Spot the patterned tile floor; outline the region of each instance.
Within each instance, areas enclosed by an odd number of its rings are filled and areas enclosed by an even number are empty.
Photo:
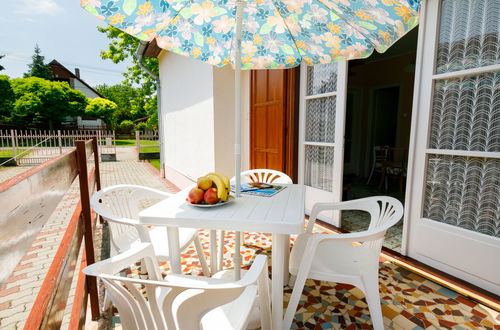
[[[498,312],[475,302],[388,261],[380,260],[380,292],[385,325],[387,329],[500,329],[500,316]],[[298,307],[292,329],[371,329],[370,315],[362,291],[350,285],[308,280]],[[242,249],[244,267],[249,267],[255,254],[263,253],[271,257],[271,235],[247,233],[245,237],[245,245]],[[195,275],[200,275],[200,266],[193,247],[186,250],[182,260],[183,272]],[[226,237],[225,268],[231,268],[231,257],[234,239],[231,232]],[[206,251],[208,251],[209,239],[207,231],[201,231],[201,239]],[[292,290],[290,287],[285,287],[285,309]],[[114,329],[120,329],[119,317],[114,316]],[[136,267],[130,273],[132,277],[140,271]],[[329,232],[326,228],[317,226],[315,230]],[[164,262],[161,266],[165,272],[169,266]]]

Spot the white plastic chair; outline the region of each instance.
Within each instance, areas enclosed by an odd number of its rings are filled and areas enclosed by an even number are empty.
[[[256,257],[254,262],[250,269],[242,280],[235,282],[203,277],[183,275],[168,275],[163,281],[158,268],[154,249],[150,243],[140,243],[121,254],[86,267],[83,271],[86,275],[98,277],[103,281],[107,294],[118,310],[123,329],[155,329],[159,330],[168,329],[178,329],[183,330],[190,329],[245,329],[247,322],[257,298],[257,290],[259,291],[258,306],[260,310],[261,328],[266,330],[271,328],[271,317],[269,291],[267,284],[267,258],[262,255]],[[118,273],[141,259],[147,270],[148,279],[137,279],[120,276]]]
[[[149,228],[139,224],[138,214],[143,209],[171,196],[171,194],[151,188],[135,185],[115,185],[103,189],[95,193],[91,199],[91,206],[97,214],[101,215],[109,224],[111,240],[111,256],[124,252],[140,242],[152,242],[156,255],[162,261],[169,261],[168,241],[166,227],[157,226]],[[199,257],[202,270],[205,275],[210,275],[205,255],[199,238],[197,229],[187,228],[179,228],[179,242],[181,251],[185,250],[193,241],[197,253]]]
[[[279,184],[292,184],[293,182],[289,176],[282,172],[276,170],[268,169],[254,169],[241,172],[240,177],[241,184],[254,182],[265,183],[272,184],[270,183]],[[222,268],[224,245],[224,231],[221,231],[219,246],[219,254],[218,258],[220,267],[218,268]],[[236,232],[235,235],[236,239],[235,246],[235,253],[239,253],[242,244],[244,244],[244,235],[240,232]],[[230,181],[231,185],[235,185],[235,177],[232,177]]]
[[[337,203],[319,203],[314,205],[305,232],[299,235],[295,241],[290,257],[290,273],[296,277],[296,281],[285,316],[285,329],[289,328],[294,317],[305,282],[307,278],[338,283],[346,283],[356,286],[364,292],[370,312],[374,329],[384,329],[379,293],[379,282],[378,278],[379,266],[379,258],[385,233],[387,229],[396,224],[401,218],[403,214],[403,205],[396,198],[381,196],[360,199]],[[312,231],[318,214],[327,210],[360,210],[368,212],[371,217],[369,228],[365,231],[345,234],[313,234]]]

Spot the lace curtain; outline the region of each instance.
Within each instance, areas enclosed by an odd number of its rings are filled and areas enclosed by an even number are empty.
[[[495,237],[500,237],[500,159],[458,156],[430,155],[427,160],[427,170],[425,199],[423,213],[424,217]],[[437,80],[434,84],[430,132],[428,148],[467,151],[500,152],[500,71],[496,71],[454,78]],[[500,63],[500,0],[442,0],[436,68],[436,74],[486,66]]]
[[[305,119],[305,138],[306,142],[317,142],[334,143],[335,129],[336,101],[336,96],[324,96],[306,100]],[[333,191],[333,159],[334,151],[333,146],[305,145],[305,170],[304,181],[306,185],[328,191]],[[308,96],[329,93],[336,91],[337,83],[337,65],[336,63],[311,66],[307,68],[307,83],[306,90]]]

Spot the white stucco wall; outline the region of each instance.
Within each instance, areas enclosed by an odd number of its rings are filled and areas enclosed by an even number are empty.
[[[71,79],[71,84],[73,88],[80,91],[89,98],[94,98],[101,97],[85,85],[78,80],[76,79]]]
[[[214,114],[215,136],[215,165],[216,171],[223,173],[230,177],[234,176],[234,143],[235,139],[234,110],[234,86],[234,70],[230,67],[225,67],[221,68],[214,68],[214,73],[213,77],[214,85]],[[248,169],[249,159],[248,155],[249,143],[249,72],[245,70],[242,74],[242,113],[241,117],[242,121],[241,126],[242,141],[241,145],[242,163],[242,169]]]
[[[188,58],[163,51],[159,58],[161,86],[162,118],[163,132],[160,132],[163,143],[163,149],[165,164],[165,177],[180,187],[184,187],[190,184],[200,176],[212,171],[224,173],[229,177],[234,176],[234,70],[230,67],[219,68]],[[242,74],[242,121],[241,125],[242,139],[241,151],[242,155],[242,169],[247,169],[249,165],[249,108],[250,74],[245,70]]]
[[[161,84],[161,95],[163,131],[160,136],[163,140],[163,149],[166,168],[166,178],[183,187],[187,182],[177,182],[182,180],[179,176],[194,180],[198,177],[215,170],[214,139],[214,109],[213,86],[213,69],[210,65],[171,53],[163,52],[159,57],[159,64]]]

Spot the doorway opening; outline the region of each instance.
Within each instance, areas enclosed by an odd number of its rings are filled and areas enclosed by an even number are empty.
[[[348,88],[346,106],[345,141],[343,183],[343,200],[349,200],[372,196],[382,195],[395,197],[404,204],[405,198],[406,176],[413,96],[414,73],[417,43],[417,29],[413,29],[383,54],[375,53],[365,59],[350,61],[348,72]],[[368,213],[356,211],[342,212],[341,229],[353,232],[367,229],[370,221]],[[386,235],[384,246],[400,253],[403,224],[401,220],[397,225],[390,229]]]

